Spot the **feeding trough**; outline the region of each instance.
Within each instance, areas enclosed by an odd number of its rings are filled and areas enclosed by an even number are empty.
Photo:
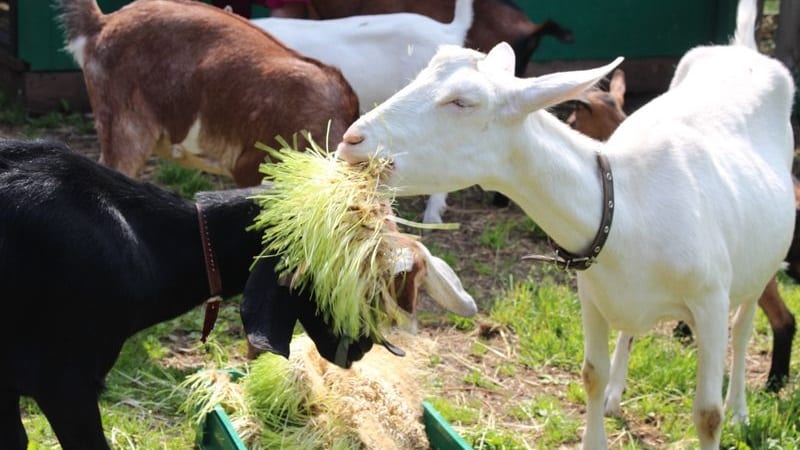
[[[247,374],[239,370],[200,371],[183,382],[192,392],[187,403],[193,411],[201,411],[195,444],[202,450],[246,450],[249,442],[260,448],[273,448],[284,443],[299,448],[343,448],[428,448],[438,450],[468,450],[470,446],[431,404],[423,399],[425,394],[420,388],[430,373],[426,363],[435,344],[424,337],[392,333],[392,339],[403,343],[410,350],[405,358],[399,358],[382,349],[377,349],[351,369],[345,370],[323,361],[307,336],[295,336],[289,360],[277,355],[264,355],[250,365]],[[304,413],[288,412],[292,407],[301,409]],[[264,386],[274,386],[272,392]],[[271,414],[263,415],[266,408]]]
[[[222,407],[216,406],[206,417],[198,429],[196,444],[200,450],[247,450],[246,446],[236,432],[227,415]],[[429,402],[423,401],[423,419],[426,434],[430,443],[432,450],[468,450],[472,448],[452,427]]]

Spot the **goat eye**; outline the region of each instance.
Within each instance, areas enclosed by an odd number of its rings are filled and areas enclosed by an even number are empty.
[[[460,98],[456,98],[449,103],[459,108],[469,108],[475,106],[475,104],[464,99]]]

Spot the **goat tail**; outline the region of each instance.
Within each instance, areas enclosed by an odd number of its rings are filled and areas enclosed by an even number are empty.
[[[472,24],[474,15],[473,6],[473,0],[455,0],[454,15],[453,21],[450,23],[450,27],[456,29],[460,34],[463,33],[464,39],[462,39],[462,46],[468,31]]]
[[[757,44],[755,38],[755,30],[757,15],[757,0],[739,0],[736,19],[736,29],[731,44],[736,45],[744,46],[753,50],[758,50]]]
[[[58,0],[59,19],[62,27],[64,30],[68,46],[72,42],[81,37],[89,37],[99,32],[102,28],[104,20],[104,15],[97,5],[96,0]]]
[[[536,36],[550,35],[564,43],[573,43],[574,41],[571,29],[566,28],[554,21],[549,19],[537,26],[537,30],[532,34]]]

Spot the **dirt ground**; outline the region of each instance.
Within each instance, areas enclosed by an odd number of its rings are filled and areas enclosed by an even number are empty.
[[[514,361],[516,350],[515,336],[481,318],[477,330],[466,332],[458,330],[443,316],[423,322],[418,333],[437,342],[439,355],[443,363],[437,366],[439,382],[435,395],[463,403],[465,398],[482,403],[482,421],[491,422],[497,427],[524,437],[534,449],[536,432],[528,421],[516,419],[506,414],[509,401],[528,398],[534,393],[538,395],[546,394],[563,400],[562,407],[576,417],[582,417],[583,407],[565,400],[567,383],[580,383],[579,375],[549,368],[536,372],[520,367],[514,376],[498,376],[500,366]],[[508,287],[511,279],[519,280],[538,275],[535,267],[520,258],[525,254],[547,252],[549,246],[544,237],[527,229],[513,228],[508,234],[506,243],[499,251],[481,243],[481,234],[487,229],[503,223],[522,223],[525,215],[515,204],[500,209],[492,205],[493,194],[474,187],[448,196],[449,207],[444,216],[445,221],[461,224],[457,231],[425,231],[421,240],[433,251],[453,264],[464,285],[475,298],[482,311],[486,311],[497,294]],[[95,134],[82,134],[72,129],[63,128],[41,132],[42,137],[65,142],[74,150],[96,160],[100,154]],[[197,367],[203,359],[189,340],[188,336],[172,335],[166,340],[172,350],[164,359],[164,363],[178,368]],[[628,428],[634,439],[647,448],[662,448],[666,444],[654,424],[649,423],[646,418],[629,418]],[[769,365],[769,353],[749,354],[748,369],[749,385],[763,386]],[[420,220],[426,202],[424,197],[398,199],[398,208],[407,219]],[[464,376],[472,370],[478,370],[498,383],[500,390],[489,390],[465,383]],[[478,358],[471,354],[470,350],[479,339],[490,350]],[[0,126],[0,137],[24,137],[18,129]],[[431,301],[425,297],[422,310],[438,311]],[[143,178],[150,178],[153,167],[151,163]],[[573,283],[573,277],[564,274],[564,282]],[[667,324],[661,332],[669,332],[671,325]]]

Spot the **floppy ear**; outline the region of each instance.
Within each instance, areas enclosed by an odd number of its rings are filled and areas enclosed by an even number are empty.
[[[623,61],[623,57],[619,57],[611,63],[595,69],[554,73],[533,78],[523,79],[514,79],[515,86],[510,92],[507,114],[528,114],[534,111],[546,108],[568,100],[580,98],[584,92],[595,84]]]
[[[458,277],[446,262],[430,253],[428,249],[420,242],[415,242],[426,264],[422,285],[431,297],[444,308],[456,314],[463,316],[471,316],[477,313],[477,306],[471,295],[465,291]]]
[[[246,284],[240,309],[240,314],[249,345],[249,357],[253,358],[266,351],[279,354],[285,357],[289,358],[289,346],[294,328],[298,315],[297,307],[291,297],[288,287],[278,286],[278,276],[275,270],[276,258],[259,258],[252,270]]]
[[[398,307],[410,315],[411,319],[411,333],[417,333],[416,308],[419,296],[419,290],[423,282],[427,269],[427,264],[416,249],[416,242],[411,239],[407,240],[409,246],[401,248],[395,255],[395,261],[393,273],[394,277],[394,287],[396,294],[396,302]]]

